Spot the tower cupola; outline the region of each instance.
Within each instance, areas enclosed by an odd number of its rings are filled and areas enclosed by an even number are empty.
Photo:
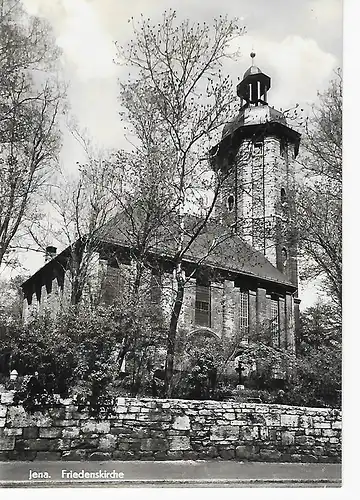
[[[248,104],[258,105],[261,104],[267,104],[267,93],[271,85],[271,79],[261,71],[259,67],[254,64],[255,53],[251,51],[252,64],[244,74],[243,79],[237,86],[237,95]]]

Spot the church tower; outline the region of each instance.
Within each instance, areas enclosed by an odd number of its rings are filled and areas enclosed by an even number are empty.
[[[283,273],[294,286],[298,285],[296,229],[295,222],[295,159],[298,153],[300,138],[300,134],[288,126],[284,114],[270,106],[267,99],[272,80],[254,64],[255,53],[251,52],[252,64],[245,73],[242,80],[237,86],[237,94],[240,99],[240,109],[238,115],[224,127],[221,141],[210,151],[212,168],[224,179],[216,208],[217,214],[223,223],[229,226],[253,247],[263,253],[269,261]]]

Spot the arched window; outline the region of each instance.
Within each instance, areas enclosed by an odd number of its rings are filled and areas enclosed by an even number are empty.
[[[253,145],[253,154],[256,156],[262,156],[263,152],[263,142],[254,142]]]
[[[233,195],[230,195],[227,200],[227,207],[229,212],[232,212],[234,208],[235,200]]]
[[[281,251],[282,261],[282,262],[285,267],[288,257],[287,249],[284,246]]]
[[[282,157],[286,157],[288,153],[288,144],[285,138],[281,138],[280,143],[280,154]]]
[[[284,204],[287,202],[287,197],[286,190],[283,188],[281,188],[280,195],[281,199],[281,203]]]

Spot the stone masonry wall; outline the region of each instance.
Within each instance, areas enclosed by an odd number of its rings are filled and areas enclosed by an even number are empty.
[[[129,460],[214,459],[292,462],[341,462],[341,410],[246,403],[229,402],[118,398],[115,417],[97,421],[78,409],[70,400],[64,400],[61,406],[30,415],[20,406],[12,404],[13,393],[1,393],[0,416],[0,460]]]

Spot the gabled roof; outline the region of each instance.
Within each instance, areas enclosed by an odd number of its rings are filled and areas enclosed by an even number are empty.
[[[214,267],[235,273],[270,281],[294,289],[294,285],[275,267],[270,263],[262,253],[254,249],[238,235],[234,233],[227,227],[210,219],[205,227],[195,239],[184,256],[185,261],[196,263],[200,263],[205,266]],[[174,258],[178,250],[178,241],[179,235],[178,226],[175,222],[161,225],[148,242],[149,253],[165,257]],[[134,238],[138,237],[138,230],[134,229],[134,217],[128,218],[124,212],[117,216],[113,222],[109,224],[100,238],[106,242],[131,248],[135,243]],[[188,243],[190,238],[202,223],[201,219],[192,215],[186,215],[184,219],[184,246]]]
[[[239,236],[233,232],[227,227],[210,219],[205,227],[201,230],[184,255],[184,262],[200,264],[205,267],[213,267],[217,269],[266,281],[283,286],[294,291],[294,285],[275,267],[269,262],[263,254],[253,248]],[[116,216],[98,232],[98,240],[103,243],[131,249],[136,248],[143,235],[141,234],[142,225],[140,217],[136,217],[133,213],[123,211]],[[173,222],[154,223],[153,231],[149,234],[146,245],[147,254],[171,260],[176,256],[179,246],[179,233],[177,221],[173,218]],[[28,287],[34,279],[41,280],[41,275],[52,272],[52,268],[59,265],[60,260],[64,261],[69,254],[69,249],[65,249],[63,252],[47,263],[32,276],[22,285],[24,289]],[[192,215],[186,215],[183,222],[184,226],[184,238],[183,245],[187,245],[192,235],[202,226],[202,219]]]

